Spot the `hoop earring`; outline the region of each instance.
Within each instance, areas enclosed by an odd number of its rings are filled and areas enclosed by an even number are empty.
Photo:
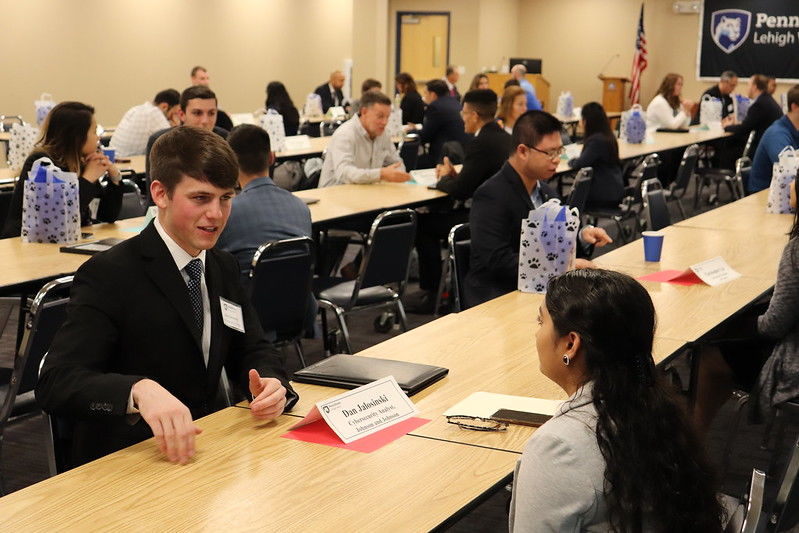
[[[562,358],[565,366],[569,366],[571,361],[568,355],[569,354],[564,354]]]

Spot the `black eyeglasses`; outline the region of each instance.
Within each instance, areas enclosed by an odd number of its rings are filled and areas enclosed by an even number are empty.
[[[448,423],[456,425],[462,429],[465,429],[477,431],[505,431],[508,427],[508,422],[487,418],[464,415],[451,415],[446,417]]]
[[[565,153],[565,148],[566,147],[562,146],[557,149],[548,151],[544,151],[536,148],[532,146],[527,147],[531,149],[546,156],[550,159],[554,160],[556,159],[560,159],[561,155]]]

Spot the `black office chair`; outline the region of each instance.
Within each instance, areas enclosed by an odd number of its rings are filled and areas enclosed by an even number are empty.
[[[723,529],[728,532],[755,533],[761,530],[764,514],[763,508],[766,476],[764,472],[757,469],[753,469],[747,493],[739,498],[721,494],[721,500],[727,511],[727,523]]]
[[[712,204],[718,201],[720,189],[722,184],[726,184],[731,194],[733,200],[740,199],[743,195],[739,196],[739,192],[735,185],[735,171],[723,168],[707,167],[696,169],[696,194],[694,204],[696,209],[699,204],[703,190],[714,185],[716,186],[715,193],[708,196],[708,203]],[[754,143],[755,131],[751,131],[748,137],[741,155],[742,158],[751,158]]]
[[[464,284],[470,265],[470,253],[471,249],[470,230],[470,225],[467,223],[454,226],[450,231],[448,237],[449,265],[451,276],[451,291],[454,304],[453,309],[456,313],[469,308],[464,299]]]
[[[752,166],[752,160],[748,157],[743,157],[736,160],[735,169],[735,174],[733,178],[733,185],[736,191],[736,195],[739,199],[745,196],[748,185],[748,181]]]
[[[265,243],[259,247],[253,257],[250,275],[251,300],[260,320],[263,330],[269,335],[274,334],[274,344],[281,348],[294,344],[302,368],[306,366],[300,340],[306,332],[310,306],[314,305],[312,291],[314,256],[314,241],[307,236]]]
[[[642,197],[646,221],[647,229],[651,231],[658,231],[672,224],[668,207],[666,194],[660,182],[656,177],[642,182]]]
[[[579,170],[574,179],[571,191],[567,200],[567,204],[573,208],[577,208],[581,218],[585,213],[592,182],[593,170],[591,167],[586,167]]]
[[[72,285],[73,277],[67,276],[47,283],[34,298],[26,315],[22,341],[14,359],[14,367],[11,374],[10,380],[0,412],[0,453],[2,449],[3,432],[10,419],[39,412],[33,394],[38,378],[40,364],[54,337],[66,317],[66,306],[69,300],[68,292]],[[3,492],[2,471],[0,468],[0,492]]]
[[[22,117],[18,115],[0,115],[0,132],[10,132],[12,123],[24,124],[24,121]]]
[[[367,238],[359,271],[355,280],[337,283],[322,290],[318,294],[319,303],[322,310],[322,325],[327,350],[332,352],[332,347],[328,345],[330,339],[325,309],[331,309],[335,314],[347,354],[352,352],[345,316],[354,311],[380,307],[394,307],[398,319],[403,331],[407,331],[406,317],[400,298],[404,291],[407,280],[411,251],[414,245],[416,229],[416,213],[409,208],[384,212],[377,216],[372,224]],[[385,286],[394,283],[398,286],[396,291]]]
[[[132,181],[128,179],[122,179],[121,186],[123,187],[122,204],[118,217],[119,220],[144,216],[147,210],[147,206],[138,186]]]
[[[663,190],[668,202],[676,202],[683,219],[688,218],[681,200],[686,193],[692,178],[694,176],[699,158],[699,145],[693,144],[685,149],[674,180],[670,185],[668,190]]]
[[[797,481],[799,474],[799,436],[795,442],[787,463],[773,504],[770,511],[766,527],[767,531],[781,532],[796,531],[799,524],[799,485]]]
[[[416,169],[418,164],[420,143],[418,134],[411,133],[406,135],[398,147],[398,151],[406,169],[409,172]]]

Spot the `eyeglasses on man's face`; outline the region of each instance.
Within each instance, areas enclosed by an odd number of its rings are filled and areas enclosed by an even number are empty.
[[[565,152],[565,146],[560,146],[559,148],[547,151],[541,150],[533,146],[527,146],[531,149],[546,156],[548,158],[552,160],[559,159]]]

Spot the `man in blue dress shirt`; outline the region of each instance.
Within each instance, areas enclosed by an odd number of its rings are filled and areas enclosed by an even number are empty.
[[[779,160],[779,152],[788,145],[799,149],[799,85],[795,85],[787,93],[788,113],[774,122],[764,133],[756,150],[747,187],[748,192],[752,193],[769,188],[772,177],[773,164]]]

